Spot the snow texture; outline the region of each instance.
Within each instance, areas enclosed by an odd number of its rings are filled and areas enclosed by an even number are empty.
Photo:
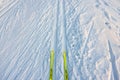
[[[67,60],[68,66],[69,80],[120,80],[120,0],[0,0],[0,80],[49,80],[50,58],[50,51],[53,50],[55,51],[55,57],[54,72],[53,74],[54,80],[64,80],[63,57],[63,51],[67,51]]]

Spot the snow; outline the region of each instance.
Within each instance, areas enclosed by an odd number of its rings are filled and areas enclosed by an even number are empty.
[[[50,60],[50,51],[53,50],[55,51],[54,71],[53,74],[54,80],[64,80],[63,53],[65,50],[67,53],[68,72],[69,76],[69,80],[120,80],[120,4],[120,0],[0,0],[0,80],[49,80]]]

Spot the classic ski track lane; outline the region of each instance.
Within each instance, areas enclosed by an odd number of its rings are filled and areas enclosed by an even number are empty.
[[[55,64],[54,67],[55,65],[55,70],[54,68],[55,72],[54,70],[55,75],[55,77],[54,75],[55,80],[57,80],[57,76],[56,78],[57,74],[56,75],[57,67],[57,60],[58,50],[57,52],[58,48],[57,46],[58,44],[57,45],[58,38],[57,40],[58,30],[58,26],[59,28],[58,24],[59,12],[59,0],[55,0],[57,1],[55,7],[56,5],[56,24],[55,22],[56,26],[55,24],[56,28],[56,33],[55,34],[57,35],[54,36],[55,40],[55,44],[54,48],[55,50],[55,60],[54,58],[55,62],[54,60]]]
[[[66,46],[67,48],[66,42],[66,22],[65,9],[65,1],[63,0],[61,0],[61,2],[60,6],[61,10],[60,9],[61,13],[61,29],[62,41],[62,51],[67,51],[67,50]]]
[[[56,70],[57,58],[56,60],[57,56],[57,39],[58,27],[58,23],[59,9],[59,2],[60,1],[56,0],[55,4],[53,6],[53,14],[52,15],[54,16],[53,20],[52,29],[52,33],[51,37],[52,35],[51,44],[51,50],[49,51],[52,51],[53,49],[54,53],[54,64],[53,67],[54,65],[53,72],[53,80],[55,79],[56,80]]]
[[[68,56],[67,54],[68,52],[67,52],[67,43],[66,43],[66,14],[65,14],[65,0],[62,0],[60,1],[60,10],[61,12],[60,12],[60,20],[61,20],[61,25],[60,26],[61,26],[61,36],[62,36],[62,41],[61,42],[62,42],[62,46],[61,47],[62,47],[62,51],[61,51],[62,53],[61,54],[62,54],[62,59],[63,59],[63,55],[66,54],[66,57]],[[65,78],[67,76],[69,80],[69,76],[67,75],[68,72],[66,73],[63,71],[63,77],[64,79],[67,79],[67,78]],[[64,69],[63,70],[65,70],[65,65],[63,65],[64,66]],[[63,62],[62,64],[65,63]],[[68,60],[66,60],[67,62]],[[67,64],[66,65],[68,67]],[[67,59],[67,58],[66,58]],[[63,61],[64,61],[64,60]],[[68,70],[67,71],[68,71]],[[66,75],[65,75],[66,74]]]

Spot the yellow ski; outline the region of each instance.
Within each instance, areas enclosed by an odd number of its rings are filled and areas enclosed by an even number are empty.
[[[64,80],[68,80],[68,73],[67,62],[66,51],[63,52],[64,65]]]
[[[49,80],[53,80],[53,74],[54,62],[54,51],[53,49],[50,53],[50,71]]]

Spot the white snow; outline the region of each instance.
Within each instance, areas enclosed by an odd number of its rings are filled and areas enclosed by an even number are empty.
[[[0,80],[49,80],[50,60],[50,51],[53,50],[55,51],[54,71],[53,76],[55,80],[64,80],[63,54],[63,50],[67,52],[67,58],[68,68],[69,80],[120,80],[120,4],[120,0],[0,0]]]

